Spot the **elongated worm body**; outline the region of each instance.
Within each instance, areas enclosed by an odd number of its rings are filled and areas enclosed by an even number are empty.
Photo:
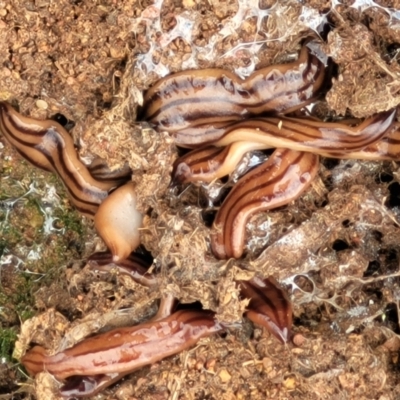
[[[117,187],[125,183],[131,179],[131,175],[132,171],[127,164],[120,168],[115,170],[110,170],[107,164],[103,160],[99,158],[95,158],[87,167],[90,173],[94,179],[104,182],[109,182],[113,187]]]
[[[104,182],[94,179],[89,172],[88,168],[81,162],[74,147],[72,139],[62,126],[54,121],[48,120],[42,121],[22,116],[6,103],[0,101],[0,131],[22,156],[34,165],[45,170],[56,172],[64,183],[73,204],[82,214],[92,218],[96,212],[100,203],[108,196],[108,191],[115,186],[115,180]]]
[[[263,279],[257,276],[247,281],[236,281],[239,287],[241,298],[246,298],[250,300],[248,308],[245,315],[254,322],[267,328],[280,341],[285,343],[289,341],[292,322],[292,306],[285,290],[282,289],[273,277]],[[110,272],[114,269],[120,273],[127,275],[136,282],[150,287],[156,285],[158,280],[157,276],[146,272],[151,263],[144,259],[142,255],[137,254],[133,254],[127,259],[119,263],[113,263],[111,253],[96,253],[88,258],[88,263],[92,269],[106,272]],[[162,298],[158,313],[154,319],[163,318],[171,314],[175,303],[174,299],[169,296]]]
[[[356,127],[352,127],[338,123],[317,122],[307,119],[281,117],[259,118],[236,123],[227,128],[223,136],[212,145],[193,150],[177,160],[174,165],[172,176],[172,183],[183,183],[199,181],[210,182],[232,172],[245,153],[252,150],[280,147],[301,151],[307,151],[326,156],[344,158],[353,152],[360,151],[371,146],[380,146],[373,154],[383,153],[384,149],[379,150],[389,138],[382,139],[392,127],[395,111],[389,111],[369,118]]]
[[[88,259],[88,264],[90,269],[102,272],[111,272],[115,271],[118,273],[130,276],[134,281],[144,286],[150,287],[154,286],[158,283],[155,276],[146,272],[152,263],[141,255],[140,254],[132,253],[125,259],[121,260],[116,263],[113,260],[113,255],[108,252],[103,252],[101,253],[93,253]]]
[[[252,321],[267,328],[269,331],[283,343],[287,343],[291,339],[292,316],[292,306],[286,292],[280,288],[274,277],[263,279],[255,277],[248,281],[238,281],[241,297],[250,299],[249,305],[245,315]]]
[[[314,100],[325,79],[324,65],[311,53],[307,47],[303,47],[297,61],[287,64],[275,65],[256,71],[250,76],[243,80],[230,71],[220,69],[190,70],[177,73],[162,79],[146,92],[141,117],[156,126],[157,130],[164,130],[176,135],[177,143],[184,143],[179,137],[194,136],[194,141],[200,132],[204,135],[207,130],[208,140],[215,140],[218,135],[215,130],[233,121],[268,112],[279,113],[287,113],[300,108]]]
[[[209,182],[230,173],[247,151],[277,148],[268,160],[240,179],[228,195],[217,214],[211,232],[211,248],[217,259],[240,258],[243,252],[246,223],[254,213],[282,206],[297,198],[307,189],[318,170],[319,155],[342,158],[398,159],[400,154],[400,132],[392,130],[395,112],[391,111],[372,116],[357,126],[286,117],[288,113],[301,108],[316,99],[325,82],[326,67],[304,46],[296,62],[260,69],[244,80],[227,70],[215,69],[181,72],[162,79],[146,92],[141,116],[157,129],[169,132],[179,147],[198,148],[181,158],[174,164],[173,183],[201,181]],[[129,168],[112,173],[99,162],[87,168],[78,157],[71,138],[62,126],[52,121],[40,121],[22,116],[5,103],[0,102],[0,131],[22,156],[40,168],[57,173],[65,185],[75,207],[83,214],[95,218],[95,226],[112,252],[93,255],[89,261],[90,268],[102,271],[116,270],[142,284],[153,288],[159,284],[157,277],[148,273],[149,262],[131,252],[139,245],[139,230],[142,224],[142,216],[136,209],[136,196],[134,184],[130,182],[110,193],[113,188],[125,182]],[[36,346],[21,359],[31,376],[46,370],[65,383],[61,390],[61,395],[77,397],[92,395],[107,387],[125,375],[191,347],[200,339],[222,331],[226,326],[216,321],[213,311],[175,310],[176,300],[170,295],[163,298],[157,315],[151,321],[132,327],[120,328],[89,338],[66,350],[49,357],[42,347]],[[237,281],[242,299],[250,299],[246,315],[249,319],[265,327],[284,344],[291,339],[292,307],[285,293],[272,278],[262,279],[257,277],[247,281]]]
[[[134,327],[120,328],[85,340],[71,348],[52,356],[47,356],[43,348],[36,346],[21,359],[29,374],[34,375],[45,370],[60,380],[75,376],[91,376],[95,378],[101,376],[103,380],[100,389],[95,385],[90,392],[83,395],[93,394],[107,386],[123,376],[144,366],[151,364],[178,353],[192,346],[201,338],[206,337],[223,330],[222,326],[214,320],[214,313],[209,311],[202,311],[180,310],[161,320],[144,323]]]
[[[330,157],[343,156],[350,152],[363,149],[381,140],[392,128],[395,115],[395,110],[391,110],[370,117],[354,128],[344,124],[316,121],[304,118],[273,117],[265,118],[256,118],[235,124],[228,128],[220,139],[213,144],[217,146],[225,146],[235,142],[244,140],[256,143],[264,143],[266,148],[281,147],[299,151],[307,151]]]
[[[285,290],[282,289],[273,277],[263,279],[257,276],[247,281],[236,281],[239,287],[241,298],[246,298],[250,300],[246,315],[252,321],[265,327],[282,342],[287,343],[290,338],[290,334],[292,323],[292,306]],[[126,275],[136,282],[150,287],[156,285],[158,280],[157,275],[148,273],[147,270],[151,263],[144,259],[142,255],[136,254],[131,254],[129,258],[121,262],[117,263],[112,263],[112,257],[110,253],[96,253],[88,258],[88,263],[92,269],[107,272],[114,270]],[[158,313],[154,319],[166,317],[171,314],[175,303],[174,299],[168,296],[162,298]]]
[[[391,160],[396,161],[400,160],[400,128],[398,123],[396,123],[394,129],[387,133],[384,138],[377,142],[368,146],[365,149],[344,154],[342,158],[362,159],[373,160]]]
[[[211,232],[211,246],[214,254],[218,259],[237,258],[242,256],[245,231],[245,226],[250,216],[257,212],[272,209],[286,204],[300,196],[308,187],[318,171],[319,161],[318,155],[286,149],[277,149],[266,162],[257,167],[239,180],[228,195],[217,214]]]
[[[134,327],[116,329],[85,340],[69,349],[49,357],[41,346],[36,346],[25,355],[21,360],[28,372],[33,376],[43,371],[49,372],[57,379],[66,381],[60,391],[61,395],[79,397],[93,395],[135,370],[163,359],[193,346],[199,339],[222,331],[225,326],[215,321],[215,313],[208,311],[181,310],[170,314],[175,302],[172,297],[166,295],[161,304],[161,311],[150,321]],[[284,344],[289,340],[292,321],[291,305],[285,293],[272,277],[265,279],[255,277],[248,281],[237,281],[242,298],[249,298],[250,302],[246,314],[252,321],[265,327]],[[93,257],[102,263],[108,258],[104,253]]]
[[[176,160],[173,167],[172,178],[172,184],[200,181],[205,182],[209,182],[222,177],[231,173],[243,157],[245,153],[254,150],[266,148],[265,144],[241,141],[232,143],[225,147],[206,146],[190,152]]]

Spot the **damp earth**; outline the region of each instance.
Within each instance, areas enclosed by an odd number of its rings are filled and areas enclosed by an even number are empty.
[[[0,136],[0,399],[57,399],[57,387],[50,375],[32,381],[18,361],[32,341],[52,351],[64,340],[72,344],[89,335],[119,325],[136,324],[153,316],[162,293],[171,293],[184,303],[198,302],[215,311],[221,321],[239,321],[246,304],[240,301],[234,280],[249,278],[255,273],[265,276],[273,275],[286,287],[293,303],[296,345],[281,345],[267,332],[247,321],[223,335],[200,341],[194,348],[137,371],[98,395],[96,399],[214,400],[255,399],[396,399],[400,397],[399,337],[400,267],[400,173],[398,163],[323,159],[317,179],[302,197],[284,208],[254,215],[246,227],[246,256],[239,261],[217,262],[209,252],[209,228],[216,206],[212,200],[233,180],[204,185],[192,185],[177,193],[168,188],[172,164],[179,153],[170,137],[135,119],[144,91],[162,76],[185,69],[228,68],[243,78],[263,66],[292,61],[304,39],[311,40],[318,52],[330,56],[334,63],[331,85],[313,109],[320,119],[361,118],[400,105],[400,14],[397,1],[350,0],[304,1],[245,0],[209,1],[188,0],[100,1],[0,0],[0,101],[7,100],[22,113],[37,118],[55,118],[69,130],[83,159],[88,162],[99,155],[114,169],[129,164],[139,195],[139,206],[145,215],[141,239],[143,247],[153,255],[162,283],[155,289],[145,288],[113,273],[102,277],[84,266],[89,254],[106,249],[90,221],[80,216],[71,206],[61,183],[55,176],[31,167]],[[247,168],[266,158],[264,153],[248,154],[240,168]]]

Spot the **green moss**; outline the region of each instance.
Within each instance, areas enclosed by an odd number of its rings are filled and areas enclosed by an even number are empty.
[[[0,239],[0,257],[2,257],[4,253],[4,251],[6,247],[6,242],[2,239]]]
[[[17,333],[14,327],[10,328],[0,328],[0,355],[1,359],[4,359],[10,362],[12,358],[12,354],[15,342],[17,338]]]
[[[0,299],[1,321],[3,326],[6,326],[15,322],[16,321],[23,321],[34,315],[34,300],[32,296],[32,292],[36,287],[35,277],[30,274],[13,270],[13,274],[8,274],[5,286],[1,286],[0,295]]]
[[[57,228],[63,228],[67,231],[72,231],[79,235],[83,235],[85,232],[82,222],[82,218],[79,213],[74,210],[70,210],[67,212],[58,208],[54,213],[54,217],[58,218],[58,221],[56,222]]]
[[[5,360],[10,361],[21,323],[43,311],[37,309],[38,305],[44,306],[41,296],[46,290],[51,293],[52,287],[63,287],[65,267],[73,260],[81,259],[89,231],[80,214],[74,210],[69,202],[64,186],[55,174],[45,173],[14,157],[5,158],[0,163],[0,255],[5,263],[0,272],[0,356]],[[45,226],[48,216],[44,212],[43,196],[48,193],[48,185],[54,186],[60,200],[59,205],[50,210],[53,221],[53,229],[46,233]],[[34,183],[35,190],[27,194],[32,183]],[[15,255],[9,260],[3,257],[8,255]],[[48,305],[58,307],[57,302]],[[37,251],[37,257],[32,253]],[[47,302],[48,297],[44,296]]]
[[[16,292],[14,295],[15,305],[15,310],[19,317],[22,322],[30,318],[35,314],[34,309],[34,300],[32,296],[32,289],[36,289],[37,284],[34,281],[32,276],[25,273],[22,273],[18,283]]]
[[[11,157],[9,162],[13,164],[8,166],[8,161],[3,161],[0,178],[0,257],[10,254],[18,257],[11,260],[11,264],[5,264],[0,275],[0,325],[2,329],[0,333],[0,343],[2,355],[6,353],[10,356],[20,322],[32,317],[38,312],[35,308],[35,294],[42,286],[50,286],[54,280],[58,280],[63,271],[62,267],[72,259],[81,258],[80,252],[85,241],[83,237],[86,231],[82,224],[81,216],[70,207],[66,198],[66,193],[61,181],[53,174],[44,173],[24,162]],[[43,203],[41,193],[47,193],[46,182],[55,186],[62,207],[53,208],[54,227],[60,230],[48,233],[44,232],[44,224],[47,217],[43,211]],[[38,259],[29,259],[28,255],[30,251],[38,251]],[[27,193],[33,181],[37,192]],[[23,261],[23,265],[18,265],[18,258]]]

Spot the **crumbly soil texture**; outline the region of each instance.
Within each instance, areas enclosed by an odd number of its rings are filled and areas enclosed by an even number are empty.
[[[204,308],[215,310],[220,321],[242,321],[223,334],[201,341],[193,348],[132,373],[93,398],[100,399],[186,400],[281,399],[400,399],[399,337],[400,265],[400,172],[397,162],[323,159],[317,179],[303,196],[286,207],[253,216],[246,227],[246,255],[239,261],[217,262],[210,253],[209,228],[217,206],[211,199],[233,181],[216,182],[211,185],[191,185],[174,192],[168,187],[172,165],[179,153],[171,138],[135,118],[145,90],[163,76],[185,69],[228,68],[243,77],[264,66],[293,60],[305,39],[312,40],[319,52],[330,56],[334,64],[330,85],[314,108],[320,118],[334,120],[340,117],[361,118],[399,106],[400,100],[400,4],[387,0],[277,1],[263,0],[120,0],[0,0],[0,101],[8,101],[22,113],[39,119],[55,118],[69,130],[83,159],[103,158],[112,169],[129,164],[139,197],[139,206],[145,216],[141,235],[142,245],[154,258],[153,270],[160,275],[160,286],[150,290],[115,274],[99,275],[88,269],[85,261],[92,252],[106,249],[90,222],[74,211],[57,176],[32,168],[0,135],[0,399],[57,399],[58,384],[48,373],[31,380],[18,360],[33,343],[43,345],[51,352],[117,325],[133,325],[153,316],[162,293],[174,294],[182,303],[201,302]],[[233,281],[255,275],[276,277],[287,290],[293,303],[295,344],[281,345],[268,332],[242,318],[244,307]]]

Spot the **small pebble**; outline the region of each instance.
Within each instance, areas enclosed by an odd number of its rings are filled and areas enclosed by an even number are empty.
[[[292,340],[294,345],[299,347],[303,346],[306,340],[306,339],[303,335],[299,334],[295,334]]]
[[[231,376],[227,370],[226,369],[222,369],[218,374],[219,377],[222,383],[226,383],[230,381],[231,380]]]
[[[36,107],[42,110],[47,110],[48,108],[48,103],[45,101],[40,99],[36,101]]]
[[[215,372],[213,371],[215,371],[216,359],[214,358],[210,359],[206,362],[206,369],[209,371]]]

